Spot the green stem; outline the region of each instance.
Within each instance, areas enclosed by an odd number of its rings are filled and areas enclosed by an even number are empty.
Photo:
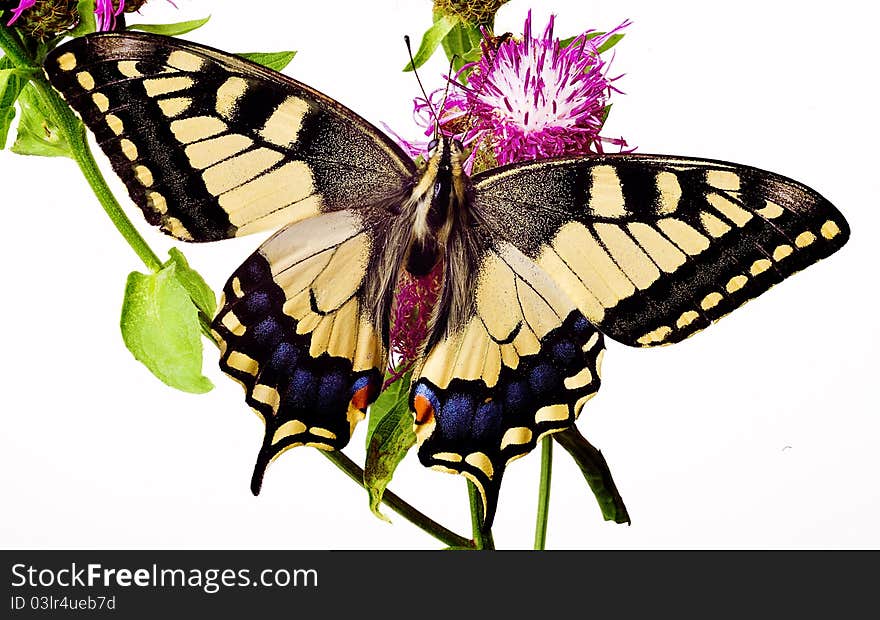
[[[386,490],[383,495],[382,501],[393,510],[427,533],[451,547],[464,547],[473,548],[474,544],[469,540],[451,531],[422,513],[395,494],[390,491]],[[340,451],[321,451],[325,456],[354,481],[363,486],[363,470],[355,463]]]
[[[483,526],[483,513],[482,500],[476,485],[469,480],[467,481],[473,537],[473,543],[476,549],[481,550],[495,550],[493,535],[490,528],[486,529]]]
[[[552,469],[552,438],[548,436],[543,438],[542,443],[541,465],[537,512],[534,546],[534,550],[544,550],[545,548],[548,521],[550,493]]]

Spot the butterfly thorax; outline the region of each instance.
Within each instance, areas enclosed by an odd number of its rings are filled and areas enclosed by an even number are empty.
[[[450,235],[455,227],[463,226],[466,219],[470,182],[462,167],[462,146],[457,140],[441,137],[423,168],[419,170],[418,177],[408,201],[413,210],[414,222],[406,259],[406,270],[415,277],[427,275],[444,255]]]

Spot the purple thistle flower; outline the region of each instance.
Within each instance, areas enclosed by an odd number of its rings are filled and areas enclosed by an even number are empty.
[[[25,10],[30,8],[34,5],[36,0],[21,0],[17,8],[13,9],[13,14],[11,18],[6,25],[11,26],[21,15]]]
[[[110,31],[116,28],[116,18],[123,13],[125,6],[125,0],[118,0],[118,7],[114,8],[114,4],[113,0],[97,0],[96,4],[95,13],[97,25],[97,31]]]
[[[609,138],[599,135],[604,123],[610,94],[619,91],[612,83],[621,76],[608,77],[609,62],[600,57],[599,49],[610,37],[628,26],[627,20],[609,32],[597,36],[593,30],[584,32],[566,46],[554,37],[555,17],[551,16],[542,36],[536,37],[532,31],[531,12],[528,13],[521,39],[507,38],[496,45],[492,37],[485,33],[480,60],[464,66],[457,74],[440,116],[442,128],[447,132],[460,135],[464,145],[473,147],[464,167],[469,174],[473,171],[475,160],[489,150],[496,165],[541,158],[603,153],[603,144],[613,144],[623,149],[628,144],[621,138]],[[442,88],[430,94],[430,102],[419,97],[415,101],[414,115],[418,123],[426,128],[425,136],[432,135],[434,123],[430,108],[438,109],[442,101]],[[401,143],[413,155],[423,153],[425,144]]]

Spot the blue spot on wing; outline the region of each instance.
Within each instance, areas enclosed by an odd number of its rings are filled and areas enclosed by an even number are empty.
[[[477,440],[492,439],[501,432],[503,412],[502,407],[498,401],[494,400],[482,403],[477,410],[473,425],[473,432],[474,436]]]
[[[444,437],[452,440],[469,438],[474,411],[475,399],[473,395],[465,393],[456,393],[449,397],[437,417],[438,424]]]
[[[272,317],[268,317],[252,328],[252,335],[256,344],[263,347],[272,348],[276,347],[283,337],[283,330],[280,324]]]
[[[533,368],[529,374],[529,384],[534,392],[539,395],[546,393],[556,388],[559,382],[559,372],[547,363],[540,363]]]
[[[523,381],[511,381],[508,385],[504,397],[504,405],[506,410],[514,415],[521,413],[531,400],[531,395],[528,387]]]
[[[575,358],[578,353],[578,348],[574,342],[567,340],[560,340],[553,348],[553,357],[559,362],[566,365],[570,364]]]
[[[287,342],[283,342],[275,348],[269,361],[268,367],[273,371],[279,373],[286,371],[295,366],[298,359],[299,353],[293,344]]]
[[[260,291],[256,292],[250,293],[244,297],[243,301],[246,312],[253,316],[261,316],[267,314],[271,309],[269,296],[266,292]]]
[[[318,397],[317,401],[319,407],[338,407],[345,403],[349,398],[348,390],[349,380],[346,374],[341,372],[332,372],[322,377],[318,390]]]
[[[294,408],[304,408],[314,403],[318,384],[317,378],[313,373],[306,369],[302,368],[298,368],[293,374],[285,392],[285,405]]]

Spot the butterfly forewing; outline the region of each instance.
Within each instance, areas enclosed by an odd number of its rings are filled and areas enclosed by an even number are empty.
[[[52,51],[44,66],[50,80],[85,121],[147,219],[175,237],[190,241],[209,241],[271,229],[327,211],[370,205],[397,191],[413,177],[414,165],[396,144],[352,112],[327,97],[283,75],[241,58],[192,43],[152,35],[113,33],[78,38]]]
[[[798,270],[836,251],[848,239],[849,229],[842,215],[816,192],[792,180],[750,167],[688,158],[630,154],[521,164],[482,173],[474,178],[476,206],[497,235],[510,241],[550,274],[591,322],[612,338],[633,346],[653,346],[672,343],[686,338]]]

